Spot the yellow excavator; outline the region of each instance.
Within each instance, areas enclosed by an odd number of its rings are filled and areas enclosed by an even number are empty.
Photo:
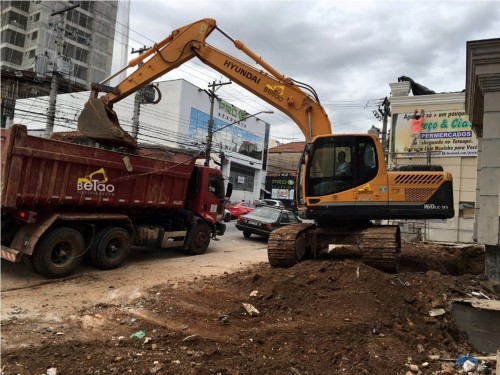
[[[135,140],[120,127],[116,113],[112,109],[112,105],[168,72],[195,57],[287,115],[299,126],[307,141],[298,169],[296,198],[300,216],[309,222],[286,226],[272,232],[268,242],[268,260],[273,267],[289,267],[305,259],[320,257],[332,243],[356,245],[362,250],[363,262],[386,272],[397,272],[401,253],[401,236],[399,226],[374,224],[394,219],[446,219],[454,217],[452,175],[438,166],[420,165],[402,166],[395,170],[386,170],[383,150],[377,136],[369,134],[332,134],[331,123],[313,88],[281,74],[238,40],[232,38],[218,27],[215,20],[206,18],[175,30],[166,38],[133,60],[123,70],[138,66],[129,76],[115,87],[104,85],[121,71],[99,84],[93,84],[90,98],[78,119],[79,130],[85,135],[101,144],[137,148]],[[207,44],[206,39],[216,28],[237,47],[259,65],[258,69]],[[99,97],[100,91],[106,94]]]

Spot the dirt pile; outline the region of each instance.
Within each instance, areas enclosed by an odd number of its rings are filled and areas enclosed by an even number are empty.
[[[403,251],[403,268],[399,274],[386,274],[365,265],[355,259],[346,260],[330,259],[303,262],[289,269],[274,269],[264,263],[242,271],[217,277],[199,279],[185,284],[160,285],[150,290],[147,298],[142,298],[131,305],[109,305],[101,303],[75,317],[50,326],[12,319],[1,328],[13,339],[14,331],[20,340],[2,353],[3,374],[45,374],[49,368],[57,368],[57,374],[356,374],[449,374],[460,373],[449,360],[474,351],[465,335],[456,330],[450,312],[451,300],[478,290],[495,297],[481,286],[483,275],[450,275],[445,260],[450,258],[449,250],[433,252],[428,258],[439,263],[435,270],[422,270],[425,257],[421,251],[416,255],[414,246]],[[461,266],[471,268],[483,254],[477,253]]]

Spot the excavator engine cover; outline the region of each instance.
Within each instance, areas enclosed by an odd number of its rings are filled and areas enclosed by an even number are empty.
[[[78,130],[84,135],[103,145],[111,146],[126,147],[135,149],[138,147],[135,139],[128,133],[121,128],[116,113],[110,108],[99,98],[90,98],[84,107],[78,119]]]

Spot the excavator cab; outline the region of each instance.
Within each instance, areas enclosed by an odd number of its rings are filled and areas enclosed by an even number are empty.
[[[99,143],[103,145],[115,147],[125,147],[135,149],[138,147],[135,139],[120,126],[117,115],[104,101],[98,98],[90,98],[85,105],[78,119],[78,128],[81,133]]]
[[[377,159],[374,141],[370,137],[358,136],[329,136],[316,139],[309,151],[310,156],[308,159],[306,182],[305,188],[307,197],[316,197],[341,193],[356,186],[361,186],[367,183],[377,175]]]

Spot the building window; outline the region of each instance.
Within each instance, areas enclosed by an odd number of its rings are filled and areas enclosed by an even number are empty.
[[[13,30],[8,29],[1,33],[1,39],[2,43],[5,43],[14,45],[18,47],[24,47],[25,43],[25,34],[21,33],[19,33]]]
[[[79,79],[86,80],[88,71],[87,68],[77,64],[75,64],[74,69],[75,74],[74,72],[75,77]]]
[[[459,216],[460,218],[469,219],[474,219],[475,203],[476,202],[459,202]]]
[[[31,39],[34,40],[36,40],[38,36],[38,31],[34,31],[31,35]]]
[[[1,53],[1,58],[3,63],[9,63],[17,65],[22,65],[22,63],[23,53],[16,50],[14,50],[10,48],[2,48]]]
[[[243,166],[239,165],[232,164],[232,168],[230,172],[230,176],[229,180],[233,185],[234,190],[245,191],[252,192],[254,187],[254,170]]]
[[[228,150],[248,156],[258,160],[262,160],[262,155],[264,147],[264,138],[243,129],[233,126],[229,126],[234,124],[228,123],[217,118],[213,118],[213,123],[214,135],[212,140],[214,144],[221,145],[223,150]],[[209,115],[192,107],[191,112],[189,131],[189,137],[202,143],[206,138],[208,130]]]

